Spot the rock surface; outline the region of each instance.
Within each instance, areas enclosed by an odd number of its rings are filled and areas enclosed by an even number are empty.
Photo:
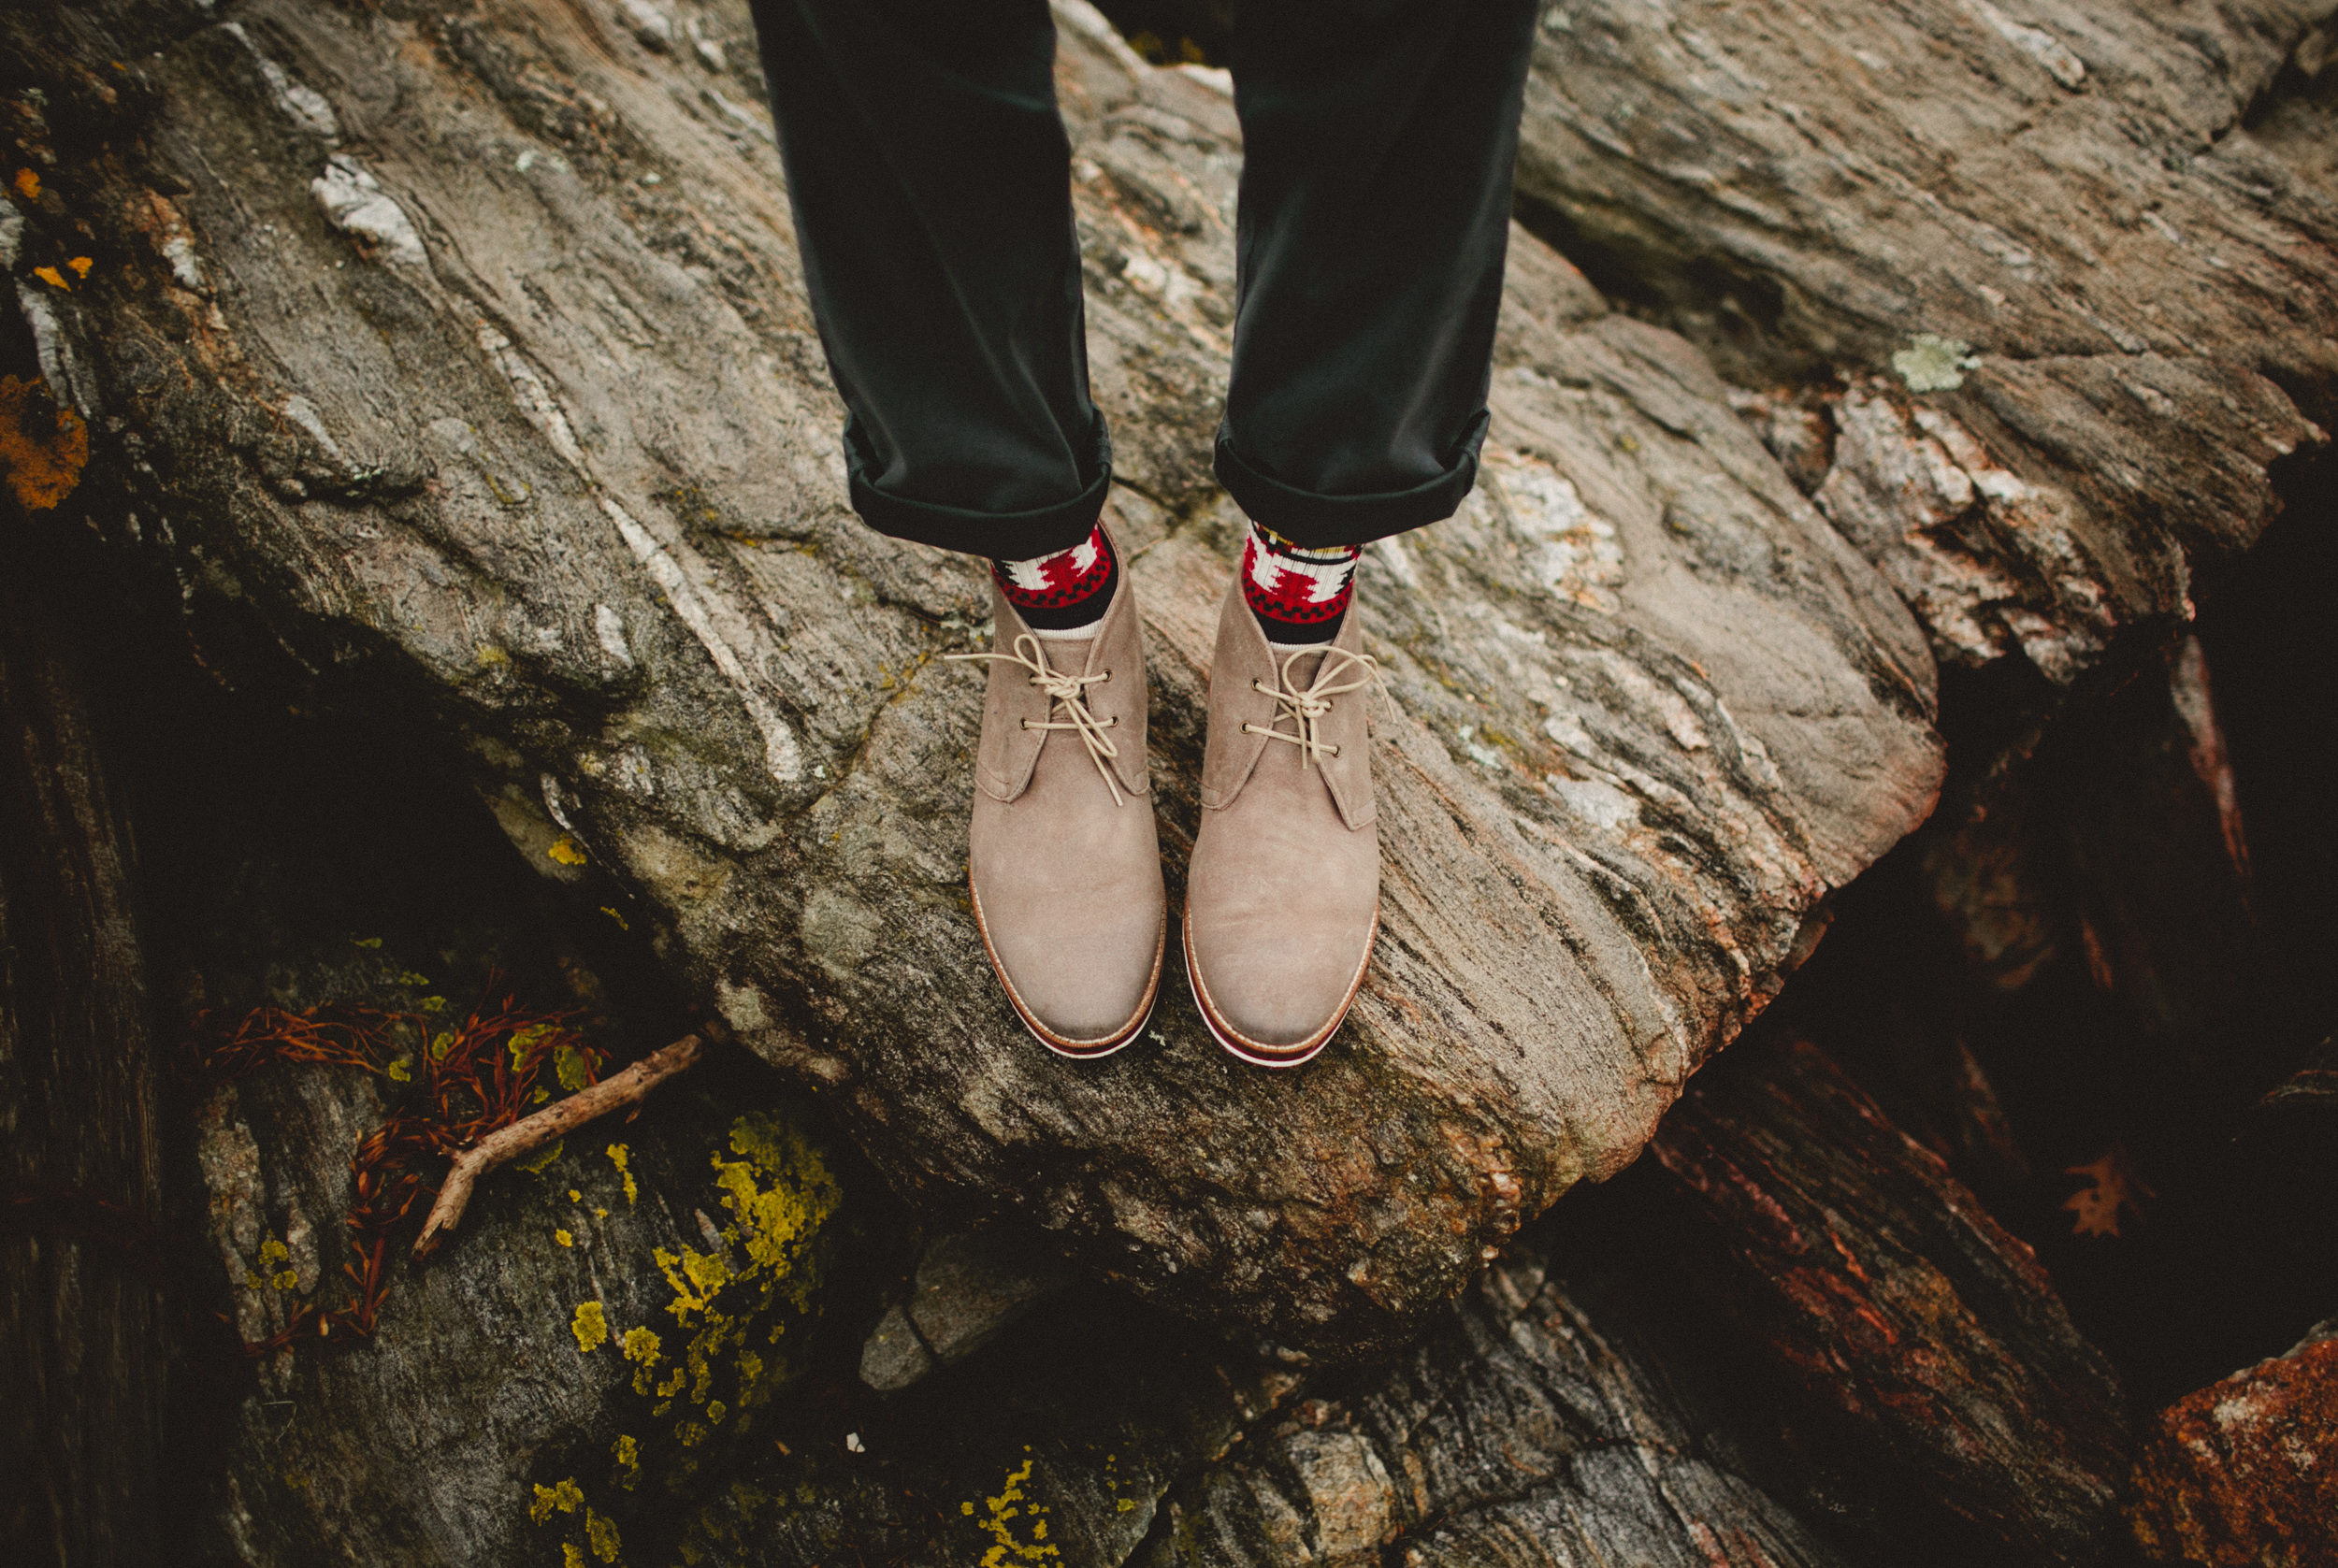
[[[2186,1397],[2159,1414],[2137,1468],[2129,1518],[2138,1545],[2152,1561],[2205,1564],[2212,1568],[2300,1568],[2338,1558],[2338,1473],[2329,1450],[2338,1429],[2338,1319],[2319,1326],[2286,1356],[2260,1363]]]
[[[1461,517],[1375,553],[1363,591],[1364,626],[1394,698],[1376,750],[1388,856],[1378,961],[1336,1054],[1293,1081],[1234,1071],[1174,994],[1146,1046],[1080,1069],[1035,1052],[989,982],[962,898],[962,815],[980,679],[936,655],[981,645],[979,568],[871,535],[845,511],[826,383],[801,298],[740,7],[679,7],[687,52],[605,8],[333,9],[259,0],[217,18],[193,7],[14,7],[0,24],[14,72],[46,95],[18,100],[16,135],[47,172],[12,200],[13,281],[44,364],[137,475],[130,506],[96,522],[125,554],[179,574],[193,627],[248,679],[280,648],[331,697],[420,702],[466,742],[498,821],[541,869],[647,922],[671,966],[764,1057],[815,1085],[889,1179],[934,1206],[1017,1214],[1139,1291],[1326,1356],[1386,1349],[1566,1187],[1628,1164],[1689,1073],[1760,1009],[1815,939],[1821,901],[1923,818],[1940,778],[1929,653],[1909,613],[1739,423],[1704,358],[1680,338],[1609,311],[1567,265],[1521,237],[1501,343],[1487,477]],[[1113,501],[1153,640],[1155,773],[1173,871],[1191,836],[1209,630],[1237,525],[1205,469],[1231,309],[1234,133],[1229,103],[1191,74],[1147,68],[1084,7],[1061,12],[1095,374],[1121,464]]]
[[[107,731],[92,712],[90,640],[80,621],[64,612],[73,587],[42,569],[27,546],[25,515],[0,494],[0,1530],[26,1562],[113,1564],[160,1561],[166,1532],[159,1482],[176,1332],[160,1219],[163,1185],[160,1063],[154,1035],[138,856]]]
[[[815,1327],[810,1308],[835,1246],[839,1192],[815,1149],[778,1123],[677,1083],[632,1129],[588,1127],[540,1172],[498,1173],[476,1199],[460,1235],[427,1270],[399,1269],[372,1341],[351,1348],[302,1340],[259,1363],[256,1377],[231,1394],[213,1434],[224,1489],[215,1512],[235,1557],[257,1565],[306,1562],[325,1540],[369,1561],[436,1564],[557,1560],[563,1540],[587,1551],[691,1494],[701,1468],[728,1470],[772,1422],[772,1404],[809,1366],[799,1346]],[[341,1294],[339,1219],[351,1206],[349,1154],[384,1115],[376,1079],[359,1070],[292,1065],[265,1068],[213,1096],[197,1115],[210,1227],[242,1337],[255,1341],[280,1329],[293,1301]],[[757,1186],[809,1222],[801,1248],[783,1245],[780,1300],[758,1309],[754,1230],[723,1208],[712,1160],[746,1164]],[[725,1259],[727,1275],[711,1289],[692,1259]]]
[[[896,1392],[975,1352],[1069,1281],[1069,1272],[1061,1259],[1028,1235],[988,1232],[941,1236],[924,1246],[905,1299],[891,1305],[863,1345],[860,1379],[880,1393]]]
[[[1550,1236],[1528,1234],[1485,1274],[1426,1340],[1387,1370],[1351,1378],[1286,1405],[1282,1417],[1220,1463],[1179,1485],[1138,1568],[1355,1568],[1390,1562],[1447,1568],[1558,1568],[1578,1563],[1627,1562],[1659,1568],[1822,1568],[1841,1559],[1746,1476],[1705,1412],[1684,1403],[1680,1388],[1630,1342],[1628,1318],[1589,1311],[1561,1276]]]
[[[2006,1232],[1952,1176],[1940,1158],[1907,1137],[1813,1044],[1772,1039],[1693,1086],[1651,1145],[1674,1191],[1663,1230],[1716,1316],[1736,1321],[1805,1402],[1816,1443],[1854,1456],[1876,1484],[1921,1498],[1970,1548],[1991,1560],[2042,1563],[2092,1561],[2105,1549],[2106,1527],[2125,1470],[2128,1443],[2116,1380],[2101,1353],[2079,1335],[2029,1247]]]
[[[1553,0],[1545,12],[1527,113],[1521,194],[1602,286],[1691,333],[1747,384],[1841,375],[1818,502],[1917,610],[1943,663],[1976,665],[2016,654],[2058,685],[2098,663],[2120,628],[2189,619],[2193,579],[2248,545],[2278,510],[2275,471],[2338,411],[2338,194],[2294,134],[2260,143],[2252,126],[2326,59],[2327,0],[2223,0],[2212,6],[2090,0],[1903,0],[1747,7],[1718,0]],[[1767,427],[1796,447],[1811,445],[1807,419],[1762,413]]]

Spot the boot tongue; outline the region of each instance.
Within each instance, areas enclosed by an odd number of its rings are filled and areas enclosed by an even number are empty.
[[[1076,675],[1088,673],[1088,664],[1097,638],[1092,635],[1076,638],[1039,638],[1044,659],[1049,669],[1057,673]]]
[[[1285,689],[1294,692],[1304,691],[1313,681],[1321,669],[1329,647],[1329,643],[1292,645],[1270,643],[1277,662],[1283,671],[1282,682]]]

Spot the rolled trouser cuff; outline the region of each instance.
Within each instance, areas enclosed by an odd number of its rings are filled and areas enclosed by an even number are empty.
[[[1261,471],[1237,453],[1222,426],[1216,440],[1214,468],[1220,482],[1249,519],[1301,547],[1317,548],[1363,544],[1450,517],[1474,486],[1490,415],[1479,410],[1444,473],[1409,489],[1358,496],[1327,496],[1294,488]]]
[[[851,505],[863,521],[877,531],[890,537],[994,559],[1031,560],[1084,543],[1097,523],[1110,490],[1110,435],[1100,412],[1095,423],[1094,478],[1069,500],[1036,509],[1012,512],[985,511],[898,496],[878,489],[867,477],[868,466],[849,422],[844,441]]]

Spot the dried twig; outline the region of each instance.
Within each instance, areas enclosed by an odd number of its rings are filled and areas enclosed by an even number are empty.
[[[440,1235],[458,1224],[476,1182],[494,1168],[565,1135],[569,1131],[613,1110],[640,1103],[659,1083],[691,1066],[702,1054],[701,1037],[694,1033],[668,1045],[608,1079],[596,1083],[489,1135],[456,1158],[414,1244],[413,1256],[425,1259],[435,1250]]]

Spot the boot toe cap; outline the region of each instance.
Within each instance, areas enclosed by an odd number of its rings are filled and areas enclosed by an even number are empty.
[[[1123,1040],[1142,1020],[1156,989],[1165,938],[1165,907],[1156,861],[1131,877],[1073,890],[1017,886],[1012,876],[978,879],[974,887],[977,913],[991,957],[1019,1013],[1045,1043],[1061,1049],[1101,1045]]]
[[[1377,898],[1358,898],[1329,907],[1320,902],[1300,921],[1255,909],[1217,912],[1189,910],[1187,938],[1196,996],[1217,1032],[1234,1034],[1236,1043],[1269,1049],[1297,1049],[1319,1042],[1344,1015],[1367,961],[1377,921]]]

